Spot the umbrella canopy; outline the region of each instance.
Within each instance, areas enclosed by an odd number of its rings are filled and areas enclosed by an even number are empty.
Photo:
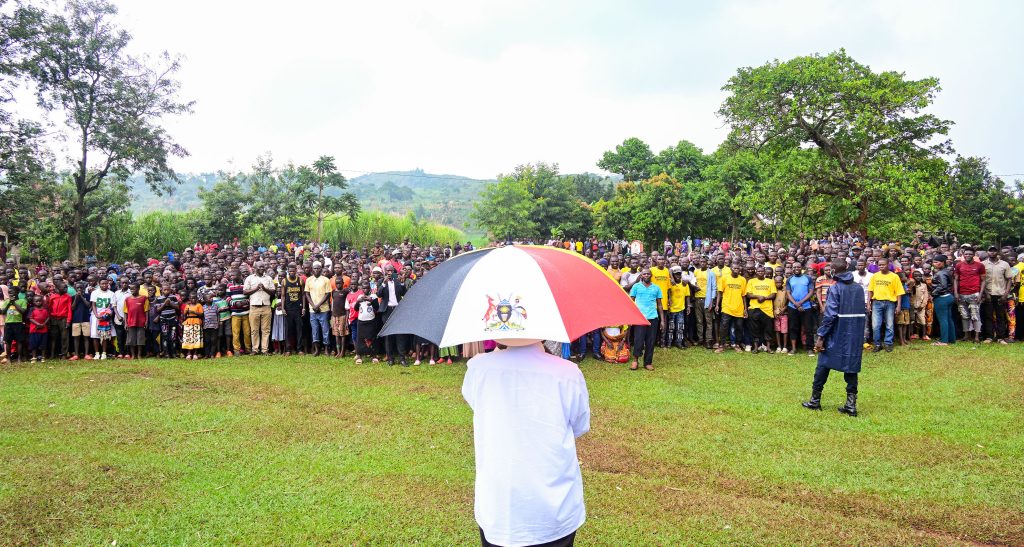
[[[417,281],[391,315],[380,335],[414,334],[443,347],[489,339],[537,339],[569,342],[590,331],[610,325],[648,324],[648,320],[608,273],[594,262],[576,253],[552,247],[538,246],[507,246],[469,252],[444,262]]]

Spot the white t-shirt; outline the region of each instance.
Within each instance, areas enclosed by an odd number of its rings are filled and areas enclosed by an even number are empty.
[[[357,304],[358,315],[357,319],[361,321],[371,321],[375,319],[376,311],[374,304],[369,301],[362,301]]]
[[[865,270],[865,274],[861,276],[858,271],[854,270],[853,273],[853,278],[854,282],[858,284],[863,288],[865,297],[865,302],[869,302],[868,289],[871,277],[873,276],[873,273]]]
[[[468,362],[462,392],[473,412],[476,472],[475,497],[475,517],[488,542],[501,545],[518,546],[545,543],[564,537],[577,530],[585,521],[582,479],[574,440],[589,430],[590,413],[587,389],[583,375],[575,364],[544,352],[541,343],[476,355]]]
[[[129,290],[119,290],[114,293],[114,300],[113,305],[115,317],[113,322],[117,325],[123,325],[125,318],[124,304],[126,299],[132,295]]]

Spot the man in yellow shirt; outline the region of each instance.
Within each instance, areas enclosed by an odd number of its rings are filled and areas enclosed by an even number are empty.
[[[738,269],[730,269],[729,275],[724,275],[720,278],[718,287],[721,303],[721,326],[719,332],[719,346],[715,351],[720,354],[726,341],[738,352],[743,352],[737,343],[742,335],[742,328],[743,322],[747,317],[747,312],[744,300],[744,295],[746,291],[746,279],[738,274]]]
[[[754,343],[753,354],[762,351],[769,351],[768,346],[773,335],[774,299],[776,291],[776,285],[774,280],[765,278],[765,267],[759,264],[755,269],[755,277],[747,281],[745,294],[748,300],[748,319]]]
[[[879,271],[872,276],[868,288],[868,297],[872,305],[872,321],[874,348],[874,352],[881,352],[883,340],[881,334],[881,328],[884,321],[885,324],[884,348],[888,352],[892,352],[894,340],[894,318],[900,311],[900,298],[905,292],[902,282],[897,274],[893,273],[889,270],[889,261],[885,258],[879,258],[878,263]]]
[[[670,273],[666,265],[666,259],[662,256],[657,256],[654,261],[656,266],[651,267],[652,279],[652,283],[659,286],[666,294],[669,286],[671,283]]]
[[[1014,279],[1018,286],[1018,291],[1015,311],[1016,323],[1014,337],[1017,341],[1024,341],[1024,313],[1024,283],[1021,283],[1024,272],[1024,254],[1021,254],[1017,257],[1018,263],[1014,265],[1012,272],[1014,275]]]
[[[715,319],[717,300],[717,278],[714,272],[708,268],[708,261],[706,257],[700,257],[697,268],[693,272],[694,279],[698,290],[694,294],[694,308],[691,315],[696,321],[696,340],[704,343],[705,347],[710,349],[717,339],[716,332],[717,324]],[[708,291],[712,291],[711,298],[707,297]]]
[[[666,316],[666,324],[663,339],[665,347],[677,347],[682,349],[686,347],[685,335],[686,331],[685,321],[686,309],[686,300],[690,292],[688,284],[682,280],[682,266],[672,266],[671,271],[671,283],[668,289],[668,312]]]

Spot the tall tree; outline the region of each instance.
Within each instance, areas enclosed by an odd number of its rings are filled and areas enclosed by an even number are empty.
[[[605,151],[597,166],[607,171],[621,175],[626,182],[642,180],[648,176],[650,169],[654,162],[654,156],[649,146],[639,138],[632,137],[627,139],[621,144],[616,146],[614,151]]]
[[[127,50],[132,37],[115,23],[116,7],[105,0],[69,0],[62,11],[45,14],[32,46],[33,54],[28,66],[36,86],[39,104],[47,110],[61,112],[76,152],[72,159],[76,166],[72,176],[75,191],[69,234],[69,254],[72,261],[79,260],[83,218],[89,214],[87,197],[106,183],[125,180],[132,172],[141,172],[153,190],[159,192],[178,180],[168,163],[169,156],[187,156],[187,151],[172,140],[160,123],[165,116],[190,113],[192,102],[181,102],[177,97],[180,85],[173,77],[180,67],[179,61],[165,52],[156,60],[131,56]]]
[[[522,182],[511,176],[500,177],[497,182],[486,185],[474,207],[472,218],[494,238],[501,240],[519,240],[532,239],[538,236],[537,224],[532,216],[533,197]]]
[[[609,178],[590,173],[582,173],[565,176],[570,179],[575,187],[575,192],[578,198],[585,203],[591,204],[603,199],[608,200],[614,196],[614,182]]]
[[[949,184],[949,206],[950,218],[945,225],[949,231],[958,233],[962,241],[981,241],[994,244],[1008,243],[1019,244],[1024,238],[1024,201],[1019,183],[1008,185],[1000,178],[992,174],[985,158],[971,157],[957,157],[950,169]]]
[[[789,164],[794,184],[802,184],[808,199],[828,200],[833,211],[838,211],[837,225],[866,231],[872,213],[889,210],[899,203],[904,214],[932,214],[942,195],[938,156],[952,151],[949,141],[944,138],[952,122],[921,112],[932,103],[940,87],[937,79],[908,80],[903,73],[889,71],[877,73],[840,50],[829,54],[798,57],[785,62],[774,61],[756,68],[741,68],[723,88],[729,95],[718,112],[732,127],[728,142],[732,146],[792,161],[790,151],[806,148],[812,152],[799,156],[800,164]],[[914,193],[900,191],[907,186],[914,187]]]
[[[19,6],[12,11],[0,11],[0,230],[16,241],[24,229],[37,217],[43,203],[52,197],[52,179],[45,173],[44,164],[46,156],[40,142],[41,130],[39,123],[18,117],[7,108],[15,102],[14,92],[26,71],[31,45],[37,32],[40,13],[36,8]],[[6,1],[0,0],[0,9],[4,8]]]
[[[242,220],[244,212],[243,205],[248,202],[244,191],[236,176],[222,175],[221,179],[216,182],[210,189],[200,188],[198,194],[203,203],[203,217],[198,235],[200,239],[223,242],[244,235],[244,230]]]
[[[299,168],[301,176],[316,188],[317,194],[313,205],[316,215],[316,233],[315,242],[320,243],[322,234],[323,218],[325,213],[343,213],[353,220],[358,214],[360,209],[358,199],[351,192],[343,192],[338,196],[325,195],[325,191],[331,189],[343,191],[347,188],[347,181],[337,170],[333,156],[320,156],[311,166]]]
[[[685,182],[694,182],[700,180],[703,169],[711,163],[711,159],[703,153],[702,149],[687,140],[680,140],[675,146],[667,148],[654,157],[650,169],[650,177],[664,173],[677,180]]]

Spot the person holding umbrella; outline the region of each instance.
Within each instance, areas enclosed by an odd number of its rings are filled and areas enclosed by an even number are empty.
[[[576,450],[576,439],[590,430],[589,396],[583,376],[576,364],[543,351],[542,340],[566,343],[605,325],[650,324],[634,303],[599,265],[579,254],[551,247],[508,246],[461,254],[438,265],[412,287],[390,317],[380,335],[413,334],[443,347],[493,338],[503,349],[474,356],[468,363],[461,393],[472,410],[476,472],[475,513],[482,545],[571,545],[586,518],[581,471]]]
[[[811,398],[802,404],[806,409],[821,410],[821,395],[831,369],[843,372],[847,387],[847,403],[837,410],[852,417],[857,416],[858,375],[861,367],[866,317],[864,305],[864,289],[853,281],[853,274],[847,271],[846,259],[839,257],[832,262],[833,275],[836,282],[828,291],[814,349],[818,352],[818,362],[813,381]]]

